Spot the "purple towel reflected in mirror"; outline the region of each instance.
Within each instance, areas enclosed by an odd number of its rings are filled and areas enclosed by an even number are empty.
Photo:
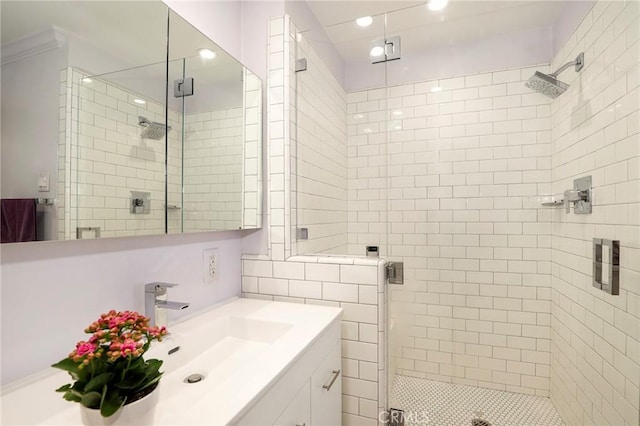
[[[36,241],[36,200],[32,198],[30,199],[4,199],[0,200],[0,238],[2,243],[23,242]]]

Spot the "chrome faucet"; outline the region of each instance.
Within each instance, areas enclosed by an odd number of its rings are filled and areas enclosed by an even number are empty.
[[[157,324],[156,313],[157,309],[181,310],[189,307],[189,303],[168,301],[166,299],[167,288],[178,286],[176,284],[161,282],[153,282],[145,285],[145,315],[150,318],[150,326],[156,326],[158,325],[162,326],[166,324]]]
[[[589,190],[584,190],[573,189],[564,191],[564,202],[566,213],[570,213],[570,204],[574,203],[575,206],[578,202],[585,201],[590,201]]]

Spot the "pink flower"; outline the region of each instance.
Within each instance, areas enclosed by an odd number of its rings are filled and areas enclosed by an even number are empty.
[[[76,354],[79,356],[83,356],[89,353],[90,353],[94,352],[96,348],[96,344],[81,341],[77,344],[76,349]]]
[[[134,340],[130,339],[125,339],[121,346],[120,347],[121,352],[126,353],[127,351],[131,351],[132,352],[136,350],[136,343]]]

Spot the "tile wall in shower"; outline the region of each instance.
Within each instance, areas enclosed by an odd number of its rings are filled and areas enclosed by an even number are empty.
[[[306,58],[308,66],[307,70],[298,72],[292,81],[294,92],[292,115],[292,171],[295,177],[292,181],[293,203],[292,214],[300,227],[308,228],[308,239],[296,241],[298,254],[323,253],[347,254],[348,178],[346,93],[316,52],[308,43],[307,34],[303,34],[296,40],[295,47],[296,58]]]
[[[513,69],[348,93],[349,203],[349,251],[354,251],[379,237],[371,232],[382,217],[380,203],[388,198],[389,243],[388,257],[405,263],[405,285],[390,287],[390,314],[394,324],[392,362],[400,374],[546,396],[549,392],[551,232],[551,210],[538,205],[536,196],[550,193],[551,141],[550,99],[527,89],[523,84],[535,70],[548,71],[548,66]]]
[[[101,237],[158,234],[164,233],[164,140],[141,139],[140,135],[142,127],[138,123],[138,116],[143,116],[151,121],[164,122],[164,107],[150,100],[143,106],[132,102],[141,95],[96,78],[87,84],[81,80],[87,75],[72,68],[61,71],[61,104],[59,154],[59,188],[64,188],[65,195],[58,198],[64,200],[64,214],[59,214],[61,222],[59,228],[60,239],[75,238],[76,227],[101,227]],[[180,115],[170,110],[169,124],[174,129],[169,134],[169,182],[180,182],[181,149],[178,129],[182,128]],[[130,210],[130,194],[131,190],[151,192],[151,213],[147,215],[131,215]],[[179,216],[170,219],[170,229],[179,229]],[[179,186],[174,185],[170,190],[170,199],[178,198]]]
[[[81,83],[84,73],[70,68],[61,72],[61,135],[59,145],[60,188],[65,188],[68,196],[59,196],[59,237],[64,239],[75,238],[76,226],[101,228],[101,237],[164,234],[164,183],[165,139],[157,140],[140,138],[142,128],[138,123],[138,117],[143,116],[152,121],[164,123],[164,108],[149,99],[145,105],[134,104],[133,100],[142,96],[95,77],[90,83]],[[184,214],[184,232],[239,228],[241,224],[243,154],[244,116],[242,107],[185,114],[185,143],[182,147],[182,117],[177,111],[169,110],[169,124],[172,128],[169,133],[168,184],[168,205],[174,207],[168,210],[168,233],[181,233]],[[130,214],[130,194],[131,190],[151,192],[151,214]],[[184,159],[184,189],[183,184],[183,155]]]
[[[183,200],[184,232],[192,232],[216,230],[237,229],[241,226],[242,201],[243,151],[243,108],[239,107],[189,114],[185,114],[184,163],[184,186],[182,192]],[[174,204],[181,205],[181,200],[178,199]],[[179,190],[180,180],[176,184]],[[180,172],[180,166],[176,172]]]
[[[244,143],[242,167],[244,178],[242,182],[242,228],[257,228],[262,227],[262,207],[261,203],[263,191],[262,186],[262,147],[265,143],[262,133],[262,114],[263,109],[262,102],[263,91],[262,82],[257,76],[245,68],[243,72],[244,105]]]
[[[598,1],[554,60],[553,69],[572,60],[581,52],[585,52],[585,66],[579,75],[568,70],[560,77],[572,86],[552,104],[552,187],[554,192],[561,192],[572,187],[574,179],[589,175],[593,178],[593,213],[589,215],[565,214],[563,210],[554,211],[552,237],[552,283],[551,398],[567,424],[637,425],[640,418],[640,139],[640,92],[640,41],[639,1],[614,2]],[[608,295],[592,286],[592,241],[594,237],[621,240],[620,295]]]

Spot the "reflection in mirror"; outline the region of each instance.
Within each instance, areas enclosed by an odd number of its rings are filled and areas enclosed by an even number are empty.
[[[261,112],[260,81],[252,73],[172,11],[169,18],[171,35],[169,43],[169,85],[175,89],[169,93],[169,108],[183,112],[184,128],[182,135],[183,168],[182,173],[182,202],[176,205],[182,207],[182,232],[194,232],[214,229],[244,229],[257,227],[260,223],[257,201],[260,175],[258,165],[259,116]],[[185,92],[177,92],[178,87],[186,87]],[[169,184],[173,183],[170,175]]]
[[[43,2],[2,1],[2,208],[4,223],[13,222],[9,233],[3,228],[3,242],[107,237],[254,228],[261,226],[261,80],[177,15],[170,12],[170,61],[167,65],[167,26],[169,9],[162,2],[95,2],[91,1]]]
[[[71,118],[70,145],[71,149],[70,164],[70,207],[69,223],[60,227],[66,231],[65,239],[73,238],[72,232],[76,232],[75,238],[96,238],[99,229],[101,237],[165,234],[165,158],[167,162],[167,172],[170,177],[177,175],[180,167],[179,144],[180,119],[178,113],[170,111],[169,127],[165,126],[165,110],[164,106],[166,63],[159,63],[100,75],[88,75],[75,68],[68,68],[66,90],[70,92],[72,101],[66,116],[61,118],[61,126]],[[170,189],[170,198],[180,191],[179,187]],[[178,227],[176,223],[168,223],[169,230]]]

